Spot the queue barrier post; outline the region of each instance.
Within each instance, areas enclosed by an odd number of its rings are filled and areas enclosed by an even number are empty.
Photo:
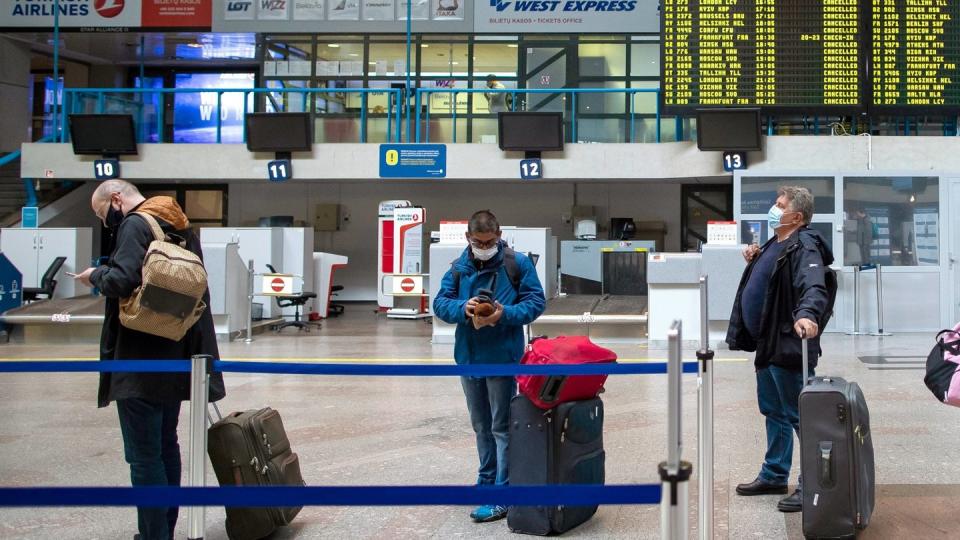
[[[698,523],[699,537],[703,540],[712,540],[714,531],[714,499],[713,495],[714,477],[714,422],[713,407],[714,351],[710,349],[709,336],[708,294],[708,276],[700,276],[701,347],[697,352],[698,364],[698,471],[699,477],[698,488],[699,492]]]
[[[207,440],[207,417],[209,378],[209,368],[213,360],[212,355],[196,355],[191,358],[191,375],[189,421],[188,476],[188,487],[204,487]],[[191,506],[187,508],[188,522],[188,540],[203,540],[205,531],[205,507],[199,506]]]
[[[681,349],[682,335],[682,322],[676,319],[668,333],[668,343],[669,347],[668,364],[668,461],[660,463],[658,469],[662,485],[661,508],[661,539],[666,540],[684,540],[688,537],[689,521],[688,515],[689,501],[689,480],[692,473],[692,464],[681,460],[682,446],[681,412],[682,398],[682,353]]]

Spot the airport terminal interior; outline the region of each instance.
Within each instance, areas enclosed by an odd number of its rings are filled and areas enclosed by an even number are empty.
[[[116,264],[118,232],[97,187],[117,179],[131,182],[148,200],[165,196],[183,210],[202,254],[208,298],[196,327],[215,335],[226,393],[216,410],[186,400],[178,413],[183,486],[302,486],[241,463],[234,477],[219,475],[214,436],[223,416],[270,407],[279,413],[306,490],[325,487],[460,487],[452,498],[422,502],[429,489],[389,504],[363,504],[390,489],[358,491],[355,500],[335,490],[259,535],[219,504],[181,509],[171,539],[337,538],[520,538],[533,506],[553,531],[572,538],[958,538],[960,387],[960,333],[960,306],[960,0],[717,1],[211,0],[4,0],[0,10],[0,539],[152,539],[139,524],[133,498],[105,502],[89,492],[68,503],[42,488],[131,487],[116,403],[98,409],[98,371],[115,358],[102,352],[117,305],[84,271]],[[487,361],[455,362],[490,346],[506,352],[508,325],[520,358],[520,334],[529,348],[582,335],[618,358],[605,384],[570,402],[600,397],[600,476],[527,481],[512,467],[510,486],[605,484],[609,498],[655,488],[655,501],[607,504],[566,528],[578,505],[514,504],[488,523],[471,517],[485,488],[477,486],[478,444],[458,370]],[[821,352],[814,382],[800,397],[801,430],[829,423],[803,415],[803,399],[825,384],[845,388],[830,441],[793,446],[788,491],[744,497],[736,487],[758,478],[768,445],[754,352],[730,349],[727,338],[747,316],[737,293],[756,267],[745,260],[751,245],[774,246],[785,222],[802,214],[804,238],[817,238],[822,264],[793,265],[790,271],[823,277]],[[538,282],[545,302],[530,321],[517,322],[508,304],[493,328],[476,329],[480,316],[445,323],[434,300],[465,293],[442,283],[463,283],[458,258],[483,269],[483,248],[469,222],[480,209],[494,213],[499,223],[503,281],[477,293],[516,303]],[[570,457],[549,444],[527,450],[511,435],[511,451],[552,471]],[[164,317],[188,317],[171,306],[182,294],[136,299]],[[785,512],[777,504],[797,486],[803,461],[803,505]],[[790,204],[777,212],[783,193],[812,195],[804,212]],[[575,375],[548,377],[558,397],[578,383]],[[791,320],[769,332],[797,344]],[[119,193],[107,194],[111,205],[131,219]],[[810,306],[791,296],[799,320]],[[541,405],[543,419],[565,409]],[[688,480],[676,460],[692,464]],[[811,289],[798,277],[793,290]]]

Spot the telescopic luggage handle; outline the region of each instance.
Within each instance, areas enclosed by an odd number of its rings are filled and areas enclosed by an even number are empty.
[[[806,335],[806,329],[801,329],[801,335],[802,369],[803,385],[806,386],[809,382],[809,365],[808,352],[809,340]]]

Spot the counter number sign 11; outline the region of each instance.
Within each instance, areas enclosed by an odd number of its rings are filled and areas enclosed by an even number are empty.
[[[100,180],[117,179],[120,174],[119,160],[115,159],[103,159],[94,161],[94,171],[95,179]]]
[[[543,171],[541,159],[525,159],[520,161],[520,169],[521,179],[538,179],[542,178]]]
[[[722,157],[723,161],[723,167],[725,171],[730,172],[737,170],[743,170],[747,169],[747,154],[743,152],[724,152]]]
[[[278,160],[270,161],[267,166],[268,174],[268,179],[272,182],[283,182],[290,179],[292,175],[292,169],[290,160]]]

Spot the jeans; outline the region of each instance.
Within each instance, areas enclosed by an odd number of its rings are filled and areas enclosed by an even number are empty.
[[[132,486],[180,486],[181,460],[177,431],[181,401],[155,402],[142,399],[119,399],[117,404],[126,460],[129,466]],[[138,528],[141,540],[172,540],[178,515],[178,507],[158,508],[138,507]]]
[[[509,482],[507,457],[509,432],[509,417],[510,401],[516,391],[516,383],[514,377],[490,377],[482,378],[460,377],[465,396],[472,426],[476,436],[480,466],[479,466],[477,483],[503,485]]]
[[[793,452],[793,432],[799,437],[799,395],[803,385],[803,378],[800,371],[794,371],[771,365],[756,372],[759,409],[766,419],[767,449],[764,462],[759,476],[763,481],[774,484],[788,484]],[[814,371],[811,367],[810,374]]]

